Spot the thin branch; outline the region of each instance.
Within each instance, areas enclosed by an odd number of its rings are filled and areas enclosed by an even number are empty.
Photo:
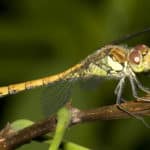
[[[37,122],[30,126],[21,130],[16,133],[11,131],[11,126],[8,131],[8,124],[0,133],[0,150],[12,150],[22,145],[30,142],[31,140],[46,134],[54,131],[56,126],[57,122],[56,116],[51,116],[50,118]],[[70,110],[72,114],[72,118],[71,120],[70,127],[74,125],[79,124],[85,122],[89,122],[97,120],[109,120],[127,118],[131,117],[130,115],[120,110],[115,106],[117,105],[108,105],[110,106],[106,106],[91,110],[80,110],[76,108],[70,107]],[[131,101],[130,102],[126,102],[120,105],[124,108],[135,115],[142,116],[150,116],[150,104],[149,102]],[[150,96],[147,96],[146,99],[150,99]]]

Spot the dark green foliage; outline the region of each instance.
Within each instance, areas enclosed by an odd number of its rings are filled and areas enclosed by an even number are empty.
[[[141,1],[121,0],[98,0],[87,0],[70,0],[57,1],[43,0],[39,1],[35,0],[26,0],[22,1],[18,0],[2,0],[0,3],[0,66],[1,70],[0,77],[0,85],[5,85],[37,78],[60,72],[79,62],[89,54],[93,52],[102,45],[116,39],[126,34],[141,30],[146,27],[150,27],[149,10],[150,2],[145,0]],[[120,149],[123,150],[135,150],[142,149],[150,147],[149,140],[149,130],[133,118],[128,120],[102,121],[77,126],[70,129],[69,130],[66,136],[69,140],[81,145],[97,150],[101,149],[106,150]],[[26,91],[19,94],[6,97],[0,100],[1,126],[9,122],[19,119],[25,119],[24,118],[35,121],[43,118],[42,113],[40,100],[41,94],[38,90]],[[72,99],[75,106],[86,106],[86,108],[93,106],[99,107],[103,103],[112,104],[116,102],[112,96],[113,90],[112,84],[105,85],[98,90],[97,94],[88,91],[84,94],[79,90]],[[146,34],[123,43],[132,46],[143,43],[150,45],[150,34]],[[32,143],[18,149],[22,150],[46,149],[43,144]],[[143,76],[143,80],[149,86],[149,78]],[[124,93],[128,96],[128,90]],[[50,99],[47,95],[46,99]]]

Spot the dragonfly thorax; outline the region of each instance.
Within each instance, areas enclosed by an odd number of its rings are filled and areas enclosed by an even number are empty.
[[[90,55],[84,60],[80,63],[82,67],[74,72],[73,73],[76,78],[94,76],[104,77],[121,78],[123,77],[132,75],[138,72],[142,72],[149,71],[150,69],[150,48],[147,46],[143,45],[139,45],[131,49],[126,47],[115,45],[108,45],[98,50],[94,53]]]
[[[127,50],[124,48],[120,46],[113,45],[109,45],[97,51],[93,54],[88,57],[85,64],[86,64],[86,70],[83,72],[87,75],[103,76],[110,77],[114,77],[121,78],[124,73],[125,64],[127,61]]]

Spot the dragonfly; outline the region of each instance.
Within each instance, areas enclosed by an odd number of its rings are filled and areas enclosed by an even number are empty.
[[[119,80],[114,92],[116,96],[116,104],[119,105],[122,103],[122,94],[124,85],[126,79],[129,79],[131,86],[133,96],[142,100],[150,102],[150,100],[146,99],[139,98],[137,92],[137,88],[147,93],[150,93],[150,91],[142,85],[140,81],[137,78],[137,74],[150,71],[150,48],[146,45],[142,44],[131,48],[119,45],[107,45],[99,49],[87,57],[79,63],[68,69],[63,72],[34,80],[24,82],[1,87],[0,88],[0,97],[17,93],[25,90],[29,90],[34,88],[39,87],[47,86],[47,91],[45,97],[44,104],[49,113],[57,109],[65,104],[70,98],[72,86],[75,82],[82,80],[86,80],[86,79],[95,77],[102,78],[110,79],[110,78]]]
[[[110,79],[111,78],[119,80],[115,90],[115,94],[117,95],[116,102],[116,104],[120,104],[121,102],[123,88],[125,83],[125,79],[128,78],[130,82],[132,90],[133,96],[136,98],[138,98],[136,87],[147,93],[150,93],[148,89],[143,86],[142,85],[138,79],[137,80],[136,74],[139,73],[150,71],[150,48],[147,46],[143,44],[144,45],[138,45],[132,48],[129,48],[117,45],[107,45],[99,49],[95,52],[84,59],[84,60],[70,68],[65,71],[58,74],[38,79],[20,83],[10,85],[6,86],[0,87],[0,97],[7,96],[5,95],[15,94],[22,91],[32,89],[38,87],[45,86],[54,87],[58,93],[54,93],[55,94],[57,95],[57,99],[54,101],[59,101],[60,103],[60,99],[62,105],[67,101],[69,100],[69,97],[67,93],[69,93],[73,83],[80,80],[84,80],[95,76],[101,78],[106,78]],[[47,96],[47,101],[53,101],[48,97]],[[49,93],[52,93],[50,90],[49,89]]]

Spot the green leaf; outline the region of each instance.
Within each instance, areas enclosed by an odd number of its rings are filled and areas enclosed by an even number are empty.
[[[11,124],[11,128],[16,131],[18,131],[31,125],[34,123],[33,121],[24,119],[19,119],[21,120],[17,120],[12,123]]]
[[[90,149],[79,145],[71,142],[65,142],[63,145],[64,150],[90,150]]]
[[[58,150],[60,143],[61,143],[66,130],[70,122],[71,117],[71,113],[70,110],[69,110],[65,107],[64,107],[60,109],[57,114],[57,122],[58,120],[55,133],[54,137],[52,141],[50,141],[50,145],[49,150]]]

